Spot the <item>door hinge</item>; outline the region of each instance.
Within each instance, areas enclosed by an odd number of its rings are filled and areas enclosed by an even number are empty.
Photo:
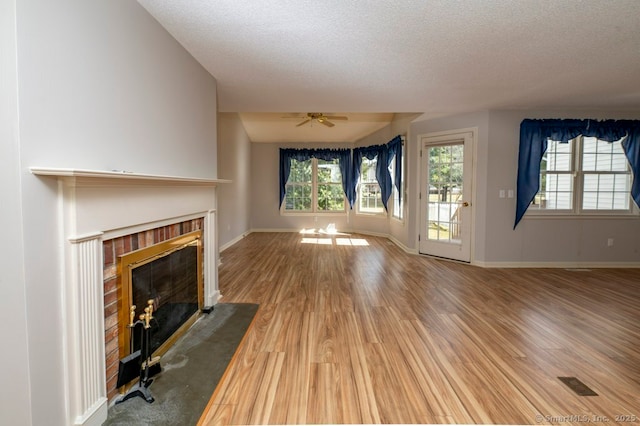
[[[419,243],[421,240],[421,236],[419,233],[418,237]]]

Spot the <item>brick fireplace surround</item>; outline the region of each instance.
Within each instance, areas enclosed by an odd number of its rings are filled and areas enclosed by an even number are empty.
[[[216,185],[230,182],[226,180],[73,169],[39,168],[33,167],[30,172],[44,179],[57,179],[59,205],[58,222],[63,271],[62,280],[62,345],[64,352],[63,374],[65,381],[67,424],[80,425],[100,425],[106,420],[109,400],[116,394],[114,373],[117,376],[117,332],[114,327],[117,316],[117,285],[115,267],[118,255],[198,229],[203,231],[203,243],[204,306],[215,305],[220,297],[217,284],[217,263],[218,259],[216,213]]]
[[[111,401],[119,394],[116,386],[118,371],[119,359],[118,334],[119,330],[118,323],[118,292],[119,278],[117,274],[117,267],[118,257],[136,250],[152,246],[175,237],[183,235],[196,230],[202,230],[204,225],[203,217],[135,233],[103,241],[103,250],[104,264],[103,268],[104,282],[104,295],[106,374],[107,399]]]

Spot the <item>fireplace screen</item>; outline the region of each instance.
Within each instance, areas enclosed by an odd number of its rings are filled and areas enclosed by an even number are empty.
[[[140,336],[132,332],[131,324],[145,313],[145,308],[152,304],[152,316],[150,333],[151,337],[150,347],[152,353],[162,354],[179,335],[182,330],[187,328],[194,320],[202,305],[201,234],[199,230],[126,255],[121,258],[122,298],[119,317],[121,324],[120,331],[121,357],[141,348]]]

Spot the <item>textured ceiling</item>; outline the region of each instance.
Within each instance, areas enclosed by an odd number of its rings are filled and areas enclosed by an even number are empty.
[[[355,113],[421,112],[430,117],[493,108],[552,108],[640,110],[640,0],[486,0],[401,0],[330,0],[316,1],[294,0],[138,0],[217,80],[220,112],[260,113],[349,111]]]

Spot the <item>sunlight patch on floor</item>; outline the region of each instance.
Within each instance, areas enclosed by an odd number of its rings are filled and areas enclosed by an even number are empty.
[[[349,233],[338,232],[333,224],[329,224],[326,229],[304,228],[298,233],[303,236],[301,240],[302,245],[303,244],[334,245],[341,246],[370,246],[367,240],[363,238],[351,238]]]
[[[304,244],[311,244],[328,245],[332,245],[333,243],[331,238],[321,238],[303,237],[301,241]]]
[[[369,246],[369,244],[366,239],[360,238],[336,238],[336,243],[337,245],[358,246]]]

